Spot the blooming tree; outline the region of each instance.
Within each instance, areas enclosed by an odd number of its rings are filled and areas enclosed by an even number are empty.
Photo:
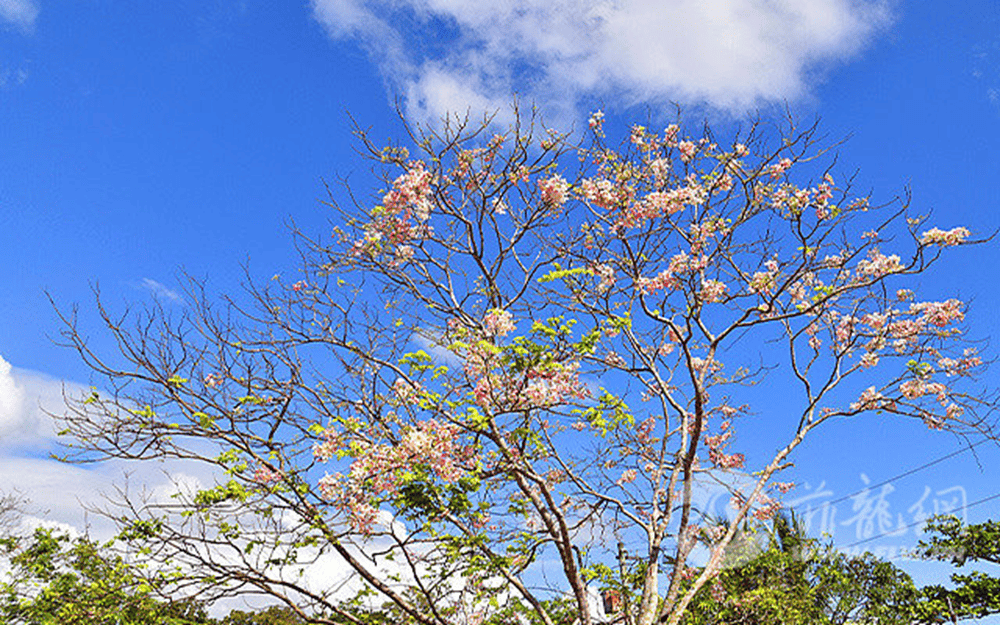
[[[338,218],[331,241],[302,238],[303,276],[249,287],[250,297],[216,302],[192,282],[189,315],[178,324],[154,310],[133,325],[99,308],[121,351],[115,359],[96,353],[69,319],[66,336],[105,382],[65,417],[83,458],[185,458],[214,467],[218,482],[164,506],[129,497],[115,514],[151,556],[212,593],[263,592],[336,622],[362,623],[383,606],[401,620],[428,625],[523,620],[552,625],[564,618],[586,625],[606,616],[594,600],[597,589],[614,591],[616,615],[629,625],[678,624],[692,599],[715,580],[741,527],[773,518],[792,483],[785,476],[796,447],[826,421],[843,417],[913,418],[936,430],[989,433],[993,398],[975,384],[984,362],[963,336],[964,302],[926,300],[909,288],[949,248],[973,243],[969,230],[928,226],[900,200],[877,206],[832,171],[814,127],[759,123],[726,138],[669,125],[662,133],[635,125],[620,146],[608,142],[603,114],[592,116],[586,140],[539,128],[527,115],[505,133],[452,120],[440,131],[411,131],[409,146],[383,146],[357,133],[385,186],[370,199],[330,203]],[[325,588],[306,582],[303,566],[334,553],[342,573]],[[710,519],[701,494],[709,484],[728,490],[728,520]],[[774,442],[765,448],[739,448],[739,433],[751,431]],[[762,386],[784,401],[760,403]]]

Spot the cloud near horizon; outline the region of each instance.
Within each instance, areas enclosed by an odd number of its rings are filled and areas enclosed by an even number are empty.
[[[36,3],[31,0],[0,0],[0,21],[9,23],[17,26],[25,30],[29,30],[33,27],[39,11]]]
[[[416,121],[437,120],[443,113],[507,109],[512,94],[543,105],[544,112],[572,116],[588,98],[612,105],[663,104],[673,101],[735,112],[766,103],[807,97],[821,69],[854,56],[891,23],[890,0],[672,0],[665,2],[630,0],[529,0],[486,3],[451,0],[312,0],[314,15],[334,39],[358,38],[378,65],[391,90],[403,98],[407,116]]]

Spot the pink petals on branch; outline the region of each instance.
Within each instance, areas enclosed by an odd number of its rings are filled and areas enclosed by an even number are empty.
[[[464,475],[475,454],[474,450],[460,443],[458,426],[430,419],[406,428],[397,445],[375,445],[358,442],[353,444],[352,454],[354,458],[347,477],[340,474],[328,475],[319,480],[320,492],[346,515],[354,530],[369,534],[377,518],[377,503],[397,494],[404,482],[412,476],[415,468],[423,468],[433,477],[446,483],[454,483]],[[318,447],[314,452],[319,461],[331,457]]]
[[[569,194],[570,184],[557,174],[539,181],[538,186],[540,191],[542,204],[549,209],[550,212],[555,212],[563,206],[569,198]]]
[[[969,230],[963,227],[957,227],[947,231],[940,230],[939,228],[934,228],[922,234],[919,241],[921,245],[937,245],[943,247],[956,246],[962,244],[970,234]]]
[[[515,325],[512,316],[508,311],[500,309],[493,309],[486,314],[483,320],[483,325],[488,335],[495,336],[505,336],[515,329]]]

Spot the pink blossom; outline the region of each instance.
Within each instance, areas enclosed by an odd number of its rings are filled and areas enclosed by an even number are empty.
[[[222,384],[223,380],[222,376],[213,373],[205,376],[203,380],[204,385],[209,388],[213,388],[218,386]]]
[[[602,294],[608,291],[615,283],[615,269],[609,264],[599,263],[592,266],[591,270],[595,276],[599,278],[597,288],[597,292]]]
[[[313,455],[319,462],[325,462],[336,456],[344,447],[344,439],[333,427],[323,429],[322,435],[323,441],[317,444],[313,447]]]
[[[900,384],[899,391],[906,399],[916,399],[929,394],[935,395],[940,402],[944,403],[947,389],[944,384],[937,382],[930,382],[922,378],[907,380]]]
[[[596,131],[600,131],[601,130],[605,115],[601,110],[598,110],[592,114],[588,120],[588,124],[590,128]]]
[[[727,470],[732,469],[743,468],[745,461],[745,457],[743,453],[727,454],[710,449],[709,454],[710,460],[716,467]]]
[[[955,322],[963,321],[964,317],[963,304],[960,300],[955,299],[951,299],[944,302],[925,302],[912,304],[910,308],[911,313],[922,313],[919,322],[923,324],[927,324],[938,327],[943,327]]]
[[[868,259],[863,259],[858,263],[857,270],[858,275],[870,278],[880,278],[890,274],[902,272],[906,268],[901,264],[899,255],[886,256],[877,250],[873,249],[869,251]]]
[[[748,284],[748,289],[751,293],[764,294],[771,294],[777,285],[776,276],[776,271],[772,271],[768,270],[763,272],[755,272]]]
[[[550,211],[554,211],[562,207],[566,202],[568,198],[569,183],[557,174],[538,182],[538,186],[541,193],[541,201]]]
[[[284,473],[278,470],[275,470],[265,465],[258,465],[255,471],[252,479],[255,483],[266,486],[281,481],[284,477]]]
[[[858,400],[850,405],[852,410],[874,410],[886,408],[889,403],[886,397],[877,391],[875,387],[871,386],[864,390]]]
[[[395,254],[395,264],[401,264],[411,259],[414,255],[415,250],[414,250],[413,246],[404,244],[396,247],[394,252]]]
[[[980,366],[982,362],[981,358],[975,355],[975,351],[969,348],[963,358],[955,359],[947,357],[943,357],[938,360],[938,366],[949,376],[962,375],[966,375],[970,369]]]
[[[657,187],[661,187],[666,184],[670,177],[671,169],[669,160],[665,158],[657,158],[649,163],[649,168],[652,174]]]
[[[762,494],[757,497],[756,502],[757,506],[753,513],[755,518],[759,520],[769,520],[774,518],[781,509],[780,502],[766,495]]]
[[[422,161],[417,161],[407,166],[407,172],[394,181],[392,190],[383,197],[383,203],[387,211],[392,214],[403,214],[414,217],[419,221],[424,221],[428,219],[431,208],[431,188],[434,178],[432,172],[428,171]]]
[[[460,431],[457,426],[431,419],[405,429],[398,444],[378,445],[357,441],[352,445],[351,454],[354,458],[347,476],[339,474],[326,476],[318,481],[321,494],[346,514],[353,528],[368,534],[377,518],[379,502],[394,496],[415,467],[423,467],[435,478],[447,483],[454,483],[465,474],[465,466],[471,462],[475,454],[474,449],[460,445],[458,436]],[[318,458],[329,457],[324,454],[316,454]]]
[[[619,479],[616,482],[617,485],[621,486],[625,484],[633,482],[637,476],[637,471],[634,469],[626,469],[621,475]]]
[[[504,376],[492,374],[483,375],[477,382],[473,392],[474,401],[481,407],[493,410],[520,410],[534,408],[551,407],[565,403],[573,399],[585,399],[591,394],[579,379],[579,362],[560,363],[553,363],[543,368],[535,368],[521,374]]]
[[[676,143],[679,132],[679,126],[675,124],[670,124],[665,129],[663,142],[668,147],[673,147]]]
[[[694,142],[685,140],[678,143],[677,147],[680,152],[682,162],[690,162],[696,154],[697,150],[697,146]]]
[[[777,163],[770,166],[767,171],[772,178],[778,178],[792,166],[792,161],[788,158],[783,158]]]
[[[723,282],[716,280],[703,280],[701,286],[701,297],[704,303],[712,303],[722,301],[725,295],[727,288]]]
[[[964,242],[966,238],[970,236],[969,230],[963,227],[957,227],[947,231],[940,230],[936,227],[923,233],[920,238],[921,245],[938,245],[942,247],[956,246]]]
[[[608,366],[622,368],[626,367],[627,365],[626,361],[619,355],[615,351],[610,351],[605,355],[604,361]]]
[[[499,336],[505,336],[515,329],[515,324],[511,315],[508,311],[501,309],[491,309],[483,319],[483,324],[488,334]]]
[[[641,148],[646,145],[646,138],[647,132],[645,127],[637,124],[632,126],[630,134],[630,140],[632,144]]]
[[[708,360],[698,357],[691,357],[691,366],[692,370],[698,373],[706,372],[711,373],[715,373],[723,368],[723,364],[715,360]]]
[[[870,352],[866,352],[859,361],[859,365],[863,368],[866,369],[874,367],[878,364],[879,360],[879,356],[877,354]]]
[[[733,187],[735,182],[732,176],[727,173],[726,172],[715,181],[715,188],[717,192],[726,192],[730,191]]]
[[[618,196],[615,190],[615,185],[610,180],[604,179],[585,179],[580,183],[578,192],[579,196],[591,203],[601,208],[608,210],[614,208],[618,203]]]

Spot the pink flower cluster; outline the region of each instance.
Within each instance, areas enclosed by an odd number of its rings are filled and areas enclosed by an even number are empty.
[[[505,336],[515,329],[515,325],[511,313],[502,309],[491,309],[485,316],[483,320],[483,325],[488,335],[495,336]]]
[[[871,249],[867,258],[859,261],[856,270],[859,277],[870,278],[880,278],[895,273],[903,272],[906,268],[901,264],[899,255],[886,256],[876,249]]]
[[[424,223],[429,219],[432,203],[432,186],[434,182],[434,175],[426,169],[423,161],[407,164],[407,172],[396,179],[391,190],[383,197],[383,205],[372,211],[372,221],[364,225],[365,234],[364,238],[354,243],[352,250],[354,255],[359,256],[365,254],[374,255],[380,252],[406,245],[410,241],[426,237],[431,229]],[[412,257],[412,246],[407,249],[397,250],[395,263],[399,264]]]
[[[324,428],[322,435],[323,441],[313,446],[313,455],[319,462],[325,462],[336,456],[344,449],[345,443],[344,437],[333,428]]]
[[[704,303],[713,303],[722,301],[726,293],[727,287],[723,282],[716,280],[702,280],[700,297]]]
[[[751,293],[764,294],[770,294],[775,288],[777,284],[776,278],[779,271],[779,267],[776,260],[769,260],[764,263],[766,271],[760,272],[755,272],[748,284],[748,289]]]
[[[541,200],[544,206],[548,208],[550,212],[555,212],[565,204],[569,197],[570,184],[557,174],[537,182],[541,195]]]
[[[422,161],[417,161],[409,164],[407,172],[396,179],[393,184],[393,188],[383,198],[383,205],[390,214],[411,216],[420,222],[427,221],[431,210],[431,202],[432,186],[434,179],[432,172],[428,171]]]
[[[626,469],[621,475],[619,479],[615,482],[618,486],[622,486],[629,483],[633,482],[637,477],[637,471],[634,469]]]
[[[465,474],[466,468],[475,456],[475,450],[460,443],[460,430],[457,426],[431,419],[407,428],[397,444],[376,445],[356,442],[357,451],[346,478],[340,474],[324,476],[319,483],[321,493],[347,515],[353,528],[361,533],[369,533],[377,517],[377,506],[379,502],[397,495],[400,487],[416,468],[426,469],[435,479],[452,484]]]
[[[877,410],[887,408],[891,406],[891,402],[873,386],[864,390],[857,401],[852,403],[849,407],[853,410]]]
[[[967,348],[964,357],[956,359],[945,357],[940,358],[937,363],[944,373],[949,377],[967,375],[971,369],[981,366],[982,362],[981,358],[975,355],[975,350]]]
[[[918,378],[907,380],[901,383],[899,389],[902,396],[908,399],[917,399],[926,395],[934,395],[943,406],[947,399],[947,388],[944,384],[937,382],[932,382],[924,378]]]
[[[604,358],[604,362],[609,366],[613,367],[622,368],[627,367],[627,363],[617,352],[613,351],[609,351]]]
[[[777,178],[790,169],[793,163],[789,158],[783,158],[777,163],[773,164],[767,169],[767,173],[773,178]]]
[[[593,273],[599,280],[597,286],[597,293],[603,294],[613,287],[616,281],[615,270],[610,264],[599,263],[594,265],[590,268]]]
[[[963,227],[957,227],[947,231],[943,231],[937,227],[923,233],[920,238],[921,245],[937,245],[942,247],[955,246],[964,242],[966,238],[970,236],[969,230]]]
[[[562,364],[552,363],[549,367],[532,369],[520,375],[509,375],[485,374],[478,380],[473,392],[474,400],[477,405],[492,410],[510,411],[551,407],[564,404],[573,399],[585,399],[591,395],[579,379],[579,363],[571,362]]]
[[[707,198],[707,192],[705,188],[695,181],[688,180],[686,185],[664,191],[655,191],[647,194],[642,201],[628,204],[624,206],[618,219],[615,223],[615,228],[631,228],[643,225],[646,221],[678,213],[687,205],[695,206],[703,204]]]
[[[681,141],[677,144],[677,148],[680,153],[680,157],[683,162],[689,162],[694,159],[697,153],[698,145],[692,141],[687,140]]]
[[[767,495],[762,493],[755,499],[755,506],[753,514],[756,519],[765,521],[773,519],[781,509],[780,502]]]
[[[719,468],[728,470],[729,469],[740,468],[744,465],[745,459],[744,455],[739,453],[732,454],[728,454],[723,451],[725,447],[731,439],[733,433],[731,429],[731,425],[729,421],[724,421],[720,426],[720,433],[716,435],[704,437],[704,442],[708,448],[709,458],[713,465]]]
[[[680,252],[671,258],[666,270],[652,278],[639,277],[635,285],[643,294],[650,294],[660,290],[672,290],[678,288],[681,284],[680,279],[683,275],[700,271],[708,265],[708,258],[704,256],[690,257],[684,252]]]
[[[943,327],[955,322],[961,322],[964,318],[963,305],[961,301],[956,299],[950,299],[944,302],[925,302],[912,304],[910,308],[910,313],[920,313],[920,317],[917,322],[922,325],[930,325],[938,327]]]
[[[279,482],[284,478],[284,473],[278,470],[275,470],[265,465],[261,464],[255,470],[252,480],[259,485],[266,486]]]
[[[580,197],[599,207],[608,210],[615,206],[617,199],[615,191],[615,186],[610,180],[604,179],[585,179],[580,184],[578,193]]]
[[[605,115],[600,109],[591,115],[588,121],[589,127],[596,132],[600,131],[602,127]]]
[[[204,385],[209,388],[213,388],[218,386],[222,384],[223,378],[221,375],[212,373],[205,376],[203,380]]]

